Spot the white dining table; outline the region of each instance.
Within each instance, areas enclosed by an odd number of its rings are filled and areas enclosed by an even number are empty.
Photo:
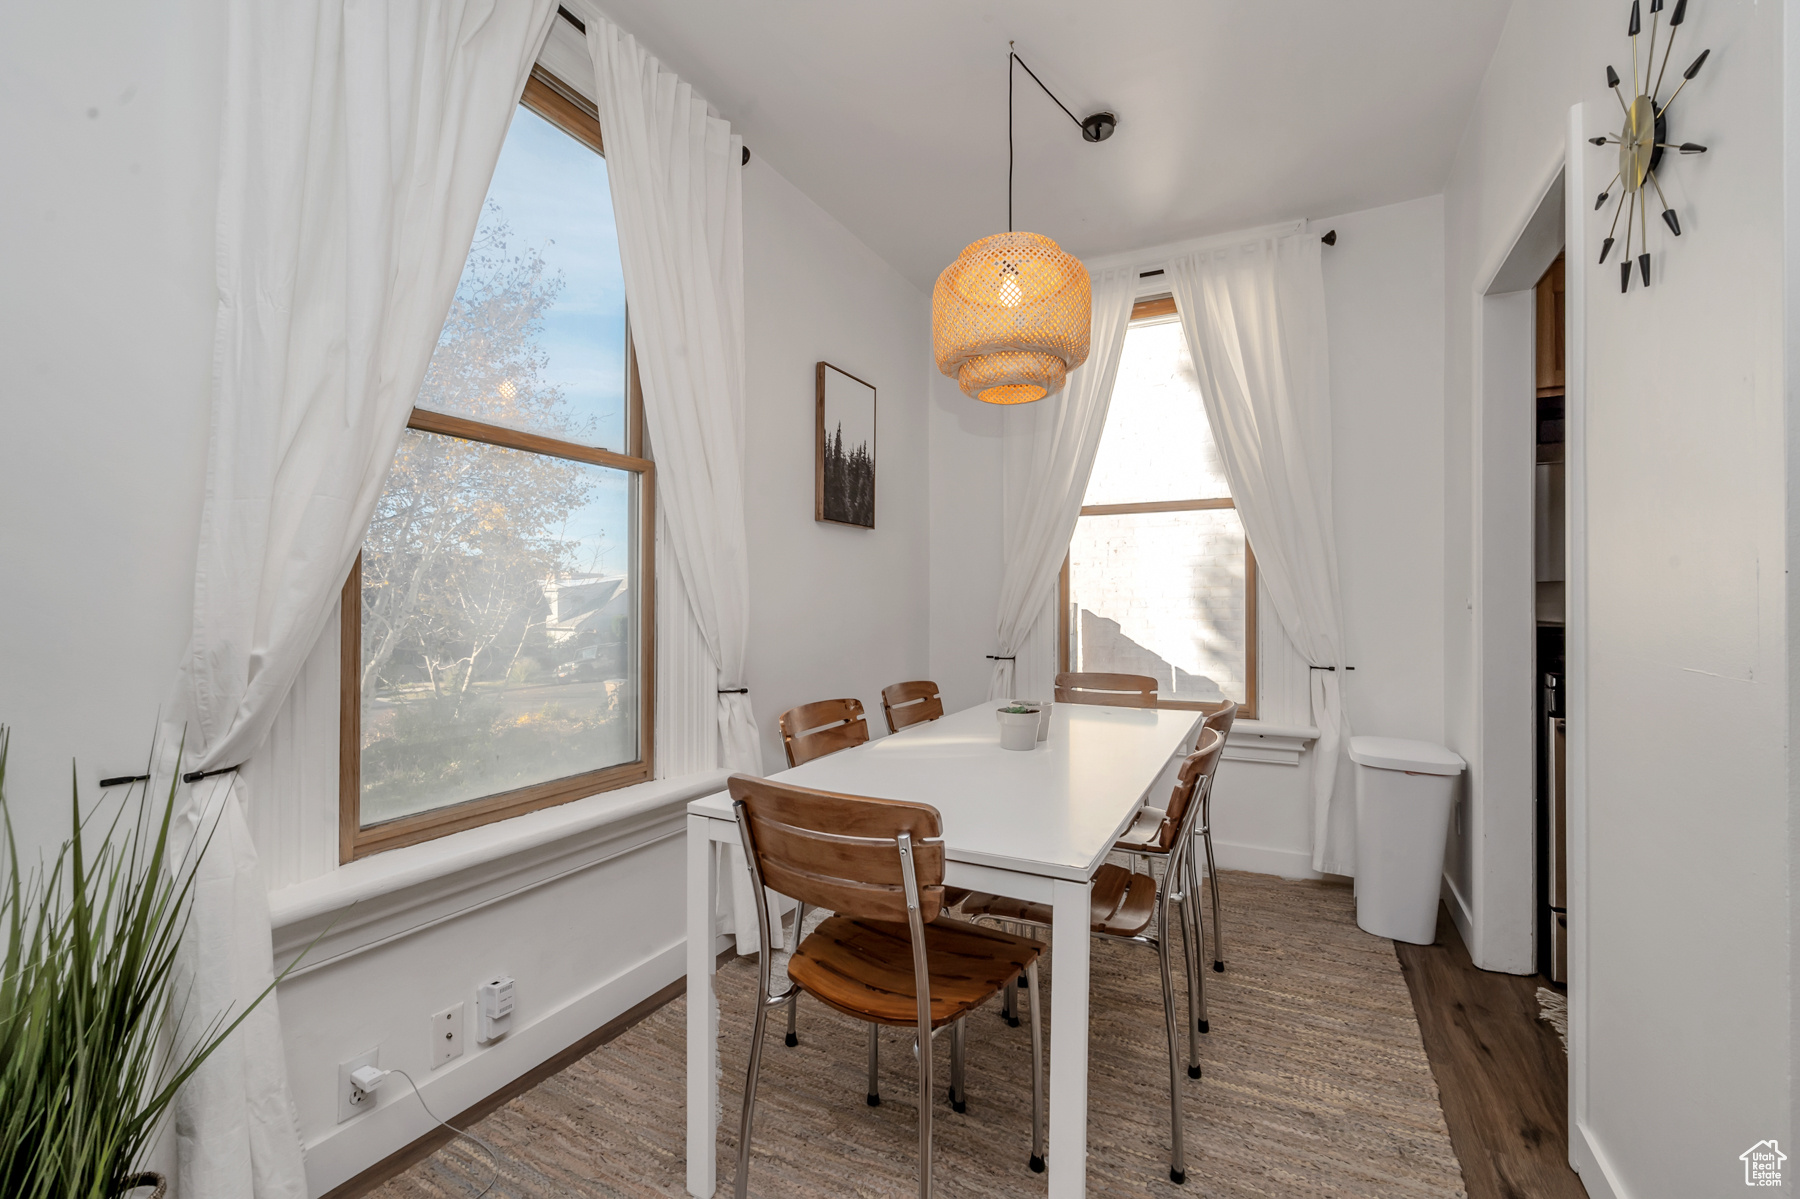
[[[999,745],[995,700],[770,776],[797,786],[932,804],[941,813],[947,861],[945,884],[1052,905],[1054,1016],[1050,1030],[1048,1185],[1050,1199],[1075,1199],[1086,1194],[1090,896],[1093,877],[1169,762],[1182,749],[1204,714],[1198,711],[1054,704],[1049,736],[1030,751],[1010,751]],[[692,1196],[711,1197],[717,1186],[719,1004],[714,985],[718,856],[724,846],[741,844],[727,792],[689,803],[687,835],[687,1183]],[[1028,1145],[1017,1146],[1020,1171],[1025,1171]]]

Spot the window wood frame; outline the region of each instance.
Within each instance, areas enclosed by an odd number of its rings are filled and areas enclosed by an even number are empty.
[[[342,588],[340,629],[339,856],[342,863],[653,779],[656,696],[655,637],[655,464],[643,455],[643,394],[627,319],[626,454],[416,407],[406,423],[410,430],[631,472],[638,476],[638,543],[636,567],[638,657],[639,755],[635,761],[568,776],[366,826],[361,821],[361,559],[359,554]],[[602,146],[597,115],[592,104],[541,67],[534,67],[520,103],[599,154]]]
[[[1246,696],[1239,702],[1239,719],[1256,719],[1258,696],[1258,573],[1254,554],[1247,537],[1244,545],[1246,610],[1245,641]],[[1224,497],[1087,505],[1081,507],[1078,517],[1236,509],[1234,498]],[[1070,555],[1066,554],[1059,575],[1058,598],[1058,671],[1070,671],[1071,613]],[[1172,294],[1140,300],[1133,307],[1132,322],[1175,315],[1177,310]],[[1157,708],[1210,711],[1220,706],[1216,703],[1167,699],[1158,694]]]

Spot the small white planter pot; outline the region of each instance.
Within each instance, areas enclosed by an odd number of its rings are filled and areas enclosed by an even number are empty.
[[[1012,704],[1016,706],[1020,705],[1035,708],[1039,712],[1036,740],[1040,742],[1046,741],[1051,723],[1052,702],[1023,699],[1013,699]]]
[[[1003,748],[1011,750],[1032,750],[1038,741],[1039,711],[1034,709],[1024,713],[1012,713],[1002,710],[995,710],[1000,729],[1000,740]]]

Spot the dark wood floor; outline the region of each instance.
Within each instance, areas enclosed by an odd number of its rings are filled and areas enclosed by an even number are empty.
[[[1448,913],[1440,908],[1436,945],[1395,944],[1409,987],[1425,1045],[1439,1088],[1452,1144],[1461,1162],[1468,1199],[1586,1199],[1586,1190],[1567,1162],[1567,1058],[1555,1031],[1538,1017],[1537,988],[1547,982],[1541,977],[1491,973],[1477,969]]]

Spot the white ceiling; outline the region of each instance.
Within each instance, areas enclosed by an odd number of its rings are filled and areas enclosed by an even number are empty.
[[[1117,133],[1093,145],[1021,69],[1016,79],[1016,226],[1050,236],[1082,257],[1296,218],[1333,215],[1434,193],[1444,180],[1511,0],[738,0],[602,0],[603,8],[730,119],[751,148],[918,285],[926,288],[966,243],[1006,227],[1007,40],[1016,40],[1019,54],[1078,116],[1104,107],[1119,114]]]

